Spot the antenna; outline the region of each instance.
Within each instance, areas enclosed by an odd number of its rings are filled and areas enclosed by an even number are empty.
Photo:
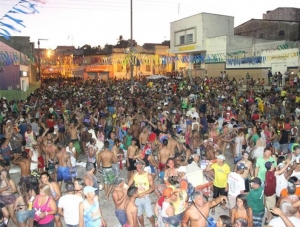
[[[180,14],[180,3],[178,3],[178,14]]]

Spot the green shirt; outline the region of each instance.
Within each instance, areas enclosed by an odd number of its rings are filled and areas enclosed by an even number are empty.
[[[265,167],[265,164],[267,161],[273,162],[273,166],[275,167],[277,166],[276,161],[273,157],[269,157],[269,158],[270,159],[266,160],[262,157],[259,157],[256,162],[256,167],[258,167],[259,168],[257,177],[261,179],[262,183],[263,182],[265,181],[265,177],[267,170]]]
[[[255,146],[257,141],[259,138],[258,134],[254,134],[251,139],[254,143],[254,147]]]
[[[254,214],[258,214],[265,211],[264,200],[263,189],[264,188],[260,187],[256,189],[251,189],[249,193],[248,193],[246,197],[248,205],[248,206],[252,208],[253,215]]]

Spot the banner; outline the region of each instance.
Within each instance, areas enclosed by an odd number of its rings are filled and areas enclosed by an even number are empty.
[[[40,3],[45,5],[45,2],[41,0],[21,0],[14,6],[13,6],[11,10],[4,15],[4,16],[0,18],[0,36],[3,36],[7,41],[11,36],[10,32],[14,31],[19,33],[22,31],[17,27],[21,27],[20,26],[24,28],[27,27],[23,24],[23,20],[21,20],[15,17],[16,14],[32,14],[39,13],[39,12],[36,8]]]

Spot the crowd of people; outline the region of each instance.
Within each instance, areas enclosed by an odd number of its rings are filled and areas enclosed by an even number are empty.
[[[31,94],[27,100],[7,100],[3,96],[0,100],[1,143],[0,150],[0,226],[6,226],[9,221],[15,226],[62,226],[62,216],[67,227],[89,227],[110,226],[102,214],[99,201],[106,201],[115,205],[115,215],[122,227],[145,226],[144,215],[152,226],[167,227],[179,226],[260,227],[300,226],[300,186],[300,149],[298,131],[300,124],[300,94],[297,83],[273,84],[268,88],[256,89],[254,84],[247,84],[247,90],[240,89],[247,80],[228,79],[228,75],[215,78],[196,78],[147,80],[143,78],[132,85],[130,81],[113,79],[109,81],[72,79],[44,79],[40,88]],[[12,166],[20,168],[20,180],[14,183],[9,173]],[[224,214],[214,219],[216,206],[221,208]],[[78,172],[81,165],[85,165],[85,174]],[[104,189],[104,197],[100,192]]]

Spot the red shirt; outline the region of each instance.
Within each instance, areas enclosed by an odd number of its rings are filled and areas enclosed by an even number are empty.
[[[276,192],[276,182],[275,171],[267,171],[266,174],[265,183],[264,194],[267,196],[271,196],[275,194]]]

